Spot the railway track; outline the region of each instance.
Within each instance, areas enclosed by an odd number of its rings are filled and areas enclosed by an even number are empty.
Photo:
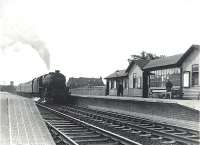
[[[141,143],[142,144],[154,144],[187,145],[191,144],[198,145],[200,144],[199,138],[199,132],[187,129],[169,125],[160,123],[156,123],[146,119],[131,116],[117,113],[113,112],[109,112],[94,110],[88,108],[78,107],[72,106],[74,107],[66,106],[54,106],[53,108],[62,112],[66,114],[71,114],[72,116],[99,126],[103,128],[111,131]]]
[[[68,115],[62,113],[56,110],[40,104],[37,104],[39,110],[40,110],[41,114],[45,121],[56,143],[56,144],[63,145],[114,145],[142,145],[132,140],[131,140],[105,130],[75,118]]]

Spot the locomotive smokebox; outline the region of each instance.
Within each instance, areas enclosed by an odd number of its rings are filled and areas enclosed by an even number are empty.
[[[59,72],[61,71],[57,70],[55,72],[51,72],[45,76],[44,75],[43,81],[43,85],[49,88],[53,87],[56,88],[60,87],[64,85],[65,85],[66,80],[64,75]]]

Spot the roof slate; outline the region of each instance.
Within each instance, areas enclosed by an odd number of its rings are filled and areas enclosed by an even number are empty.
[[[128,73],[126,73],[126,70],[118,70],[116,71],[105,78],[105,79],[116,78],[123,77],[127,77],[128,75]]]
[[[149,61],[150,60],[141,59],[137,59],[139,60],[132,60],[127,69],[126,68],[126,72],[130,72],[129,71],[134,64],[137,64],[142,70],[143,68]]]
[[[146,66],[145,65],[143,69],[150,69],[160,67],[168,66],[177,64],[180,59],[182,58],[183,54],[179,54],[171,56],[170,56],[157,59],[151,60]]]

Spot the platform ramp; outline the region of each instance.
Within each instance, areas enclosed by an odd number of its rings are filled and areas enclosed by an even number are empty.
[[[0,145],[55,145],[55,144],[38,110],[33,100],[14,95],[8,93],[4,93],[0,92]]]

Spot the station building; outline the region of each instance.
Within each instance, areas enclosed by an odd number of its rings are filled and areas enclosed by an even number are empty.
[[[147,60],[139,59],[137,60],[132,60],[127,68],[127,69],[122,70],[118,70],[111,74],[105,78],[107,81],[107,95],[127,96],[138,96],[142,97],[143,95],[143,68],[149,61]]]
[[[151,97],[162,98],[166,97],[166,89],[165,85],[168,78],[173,84],[172,91],[172,95],[174,98],[193,99],[200,99],[200,75],[199,71],[200,57],[200,45],[192,45],[185,53],[161,58],[148,61],[143,59],[133,60],[125,70],[120,70],[116,71],[105,78],[107,81],[107,95],[113,95],[141,97]]]
[[[114,72],[105,78],[106,80],[106,95],[119,96],[127,96],[128,94],[128,90],[127,92],[128,86],[128,73],[127,75],[126,70],[118,70]]]
[[[143,88],[145,93],[144,94],[145,96],[162,97],[165,93],[165,84],[168,78],[172,83],[173,85],[172,90],[173,96],[177,98],[190,99],[199,99],[200,91],[200,79],[199,81],[200,75],[199,71],[200,55],[200,46],[198,45],[192,45],[184,54],[180,54],[163,58],[152,60],[146,65],[144,66],[143,70],[147,78],[146,77],[145,83],[144,81],[146,87]]]

